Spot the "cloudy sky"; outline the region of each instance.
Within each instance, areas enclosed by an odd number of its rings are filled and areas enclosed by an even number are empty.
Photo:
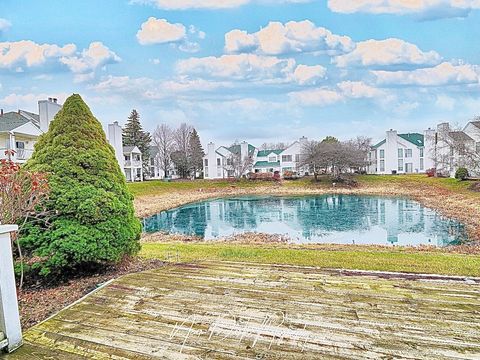
[[[80,93],[103,125],[116,120],[123,124],[132,108],[139,110],[146,129],[153,131],[157,124],[164,122],[174,125],[187,121],[197,128],[205,144],[211,140],[222,143],[246,139],[253,143],[293,140],[303,135],[313,139],[331,135],[343,138],[364,134],[378,140],[389,127],[405,132],[420,131],[441,121],[463,124],[480,112],[480,0],[474,0],[93,0],[71,1],[0,0],[0,107],[8,111],[20,108],[35,111],[37,99],[55,96],[62,101],[71,93]]]

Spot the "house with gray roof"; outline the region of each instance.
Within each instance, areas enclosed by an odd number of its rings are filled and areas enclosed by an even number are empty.
[[[38,102],[39,110],[39,114],[32,113],[27,111],[21,110],[6,112],[0,108],[0,159],[9,158],[17,163],[25,163],[31,156],[34,149],[34,145],[41,134],[47,131],[50,123],[61,108],[61,106],[54,97],[47,100],[42,100]]]

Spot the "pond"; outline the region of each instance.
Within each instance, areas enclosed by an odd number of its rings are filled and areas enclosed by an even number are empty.
[[[457,244],[467,239],[465,227],[461,223],[445,217],[415,201],[403,198],[349,195],[322,195],[318,196],[278,197],[274,196],[239,197],[216,199],[194,203],[160,213],[144,220],[144,231],[150,233],[160,231],[164,232],[198,236],[206,240],[223,239],[240,233],[253,232],[287,236],[293,243],[315,243],[360,244],[413,246],[424,245],[443,246]]]

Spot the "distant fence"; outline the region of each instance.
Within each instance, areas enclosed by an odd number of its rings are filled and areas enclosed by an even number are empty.
[[[13,351],[22,345],[22,336],[17,297],[14,273],[11,240],[11,233],[18,230],[17,225],[0,225],[0,351],[5,350],[9,352]]]

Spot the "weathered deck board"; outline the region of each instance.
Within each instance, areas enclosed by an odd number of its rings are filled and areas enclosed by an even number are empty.
[[[173,265],[152,271],[124,276],[49,320],[33,328],[26,333],[27,346],[5,359],[77,359],[84,358],[107,359],[318,359],[480,359],[480,285],[458,281],[387,279],[374,275],[343,275],[339,272],[303,267],[230,263],[224,262],[193,265]]]

